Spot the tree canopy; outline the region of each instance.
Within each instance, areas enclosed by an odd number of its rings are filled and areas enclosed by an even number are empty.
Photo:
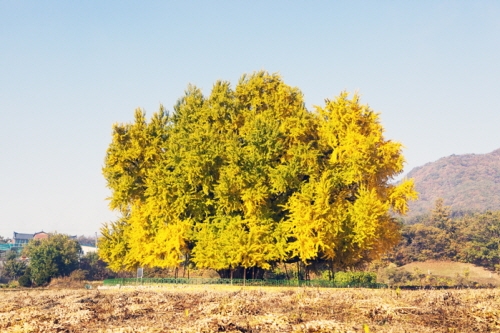
[[[7,277],[12,279],[16,279],[24,274],[26,270],[26,263],[22,261],[18,260],[19,255],[17,251],[13,250],[9,250],[6,254],[6,260],[3,264],[3,271]]]
[[[410,179],[395,185],[393,179],[403,171],[402,144],[384,138],[378,114],[360,102],[359,96],[344,92],[312,110],[307,110],[300,90],[285,84],[279,75],[262,72],[242,76],[234,90],[228,82],[219,81],[215,83],[209,96],[204,96],[198,87],[189,86],[170,114],[162,107],[147,121],[143,110],[137,108],[133,123],[114,124],[111,144],[107,150],[103,173],[111,192],[110,207],[120,212],[120,220],[104,224],[99,241],[99,254],[114,270],[131,269],[139,266],[162,267],[176,267],[189,260],[197,266],[223,270],[256,267],[267,269],[277,261],[313,263],[324,260],[337,270],[379,257],[399,242],[400,226],[394,215],[406,213],[408,201],[417,197]]]
[[[469,263],[500,271],[500,211],[476,212],[454,217],[450,206],[445,206],[443,198],[438,198],[430,214],[421,216],[418,223],[404,226],[402,230],[402,239],[389,258],[397,264],[404,265],[415,261],[438,260],[449,260]]]
[[[79,259],[81,248],[77,241],[66,235],[60,234],[50,234],[48,239],[37,239],[31,240],[23,250],[24,254],[30,259],[30,277],[36,285],[41,285],[49,282],[52,278],[62,276],[67,276],[78,267]]]

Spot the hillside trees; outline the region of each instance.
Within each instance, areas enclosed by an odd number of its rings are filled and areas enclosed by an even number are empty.
[[[418,223],[404,226],[402,230],[403,239],[390,256],[397,264],[403,265],[415,261],[438,260],[450,260],[471,263],[491,269],[500,269],[500,211],[489,211],[482,213],[470,213],[462,216],[452,217],[450,206],[445,206],[442,199],[437,199],[433,210]]]
[[[461,228],[461,235],[460,240],[462,241],[458,257],[460,261],[468,262],[493,269],[500,270],[500,211],[490,212],[468,215],[460,219],[458,223]]]
[[[134,124],[114,125],[112,142],[108,149],[103,173],[112,192],[110,207],[120,212],[120,220],[104,225],[99,243],[99,255],[115,270],[134,268],[138,266],[176,267],[191,260],[196,266],[232,272],[256,268],[267,269],[277,261],[313,263],[326,260],[333,269],[343,269],[378,257],[399,241],[399,225],[390,213],[404,214],[407,210],[407,201],[416,197],[411,179],[397,185],[389,182],[402,171],[404,161],[399,143],[384,139],[377,113],[360,103],[357,94],[352,97],[345,93],[310,112],[305,108],[302,93],[284,83],[278,75],[258,72],[251,75],[243,75],[234,91],[228,82],[216,81],[209,96],[204,96],[198,88],[190,85],[169,116],[162,107],[147,123],[141,110],[136,111]]]

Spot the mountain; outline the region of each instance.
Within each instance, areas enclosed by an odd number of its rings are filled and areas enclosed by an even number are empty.
[[[481,154],[452,155],[413,169],[408,173],[407,178],[414,178],[416,189],[419,193],[419,200],[411,203],[409,217],[413,217],[427,212],[434,207],[435,200],[443,197],[445,205],[451,206],[451,211],[475,211],[500,210],[500,148],[490,153]]]

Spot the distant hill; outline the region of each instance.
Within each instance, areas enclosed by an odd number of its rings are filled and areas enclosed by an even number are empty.
[[[411,211],[408,217],[413,217],[424,213],[432,209],[437,198],[443,198],[445,205],[451,206],[451,211],[475,211],[500,210],[500,148],[488,154],[478,154],[452,155],[424,165],[411,170],[406,176],[415,180],[416,189],[419,193],[419,200],[410,204]]]

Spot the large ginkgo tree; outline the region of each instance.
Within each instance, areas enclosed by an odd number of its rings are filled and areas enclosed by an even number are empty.
[[[403,171],[402,144],[384,138],[378,114],[359,101],[359,96],[344,93],[320,106],[307,111],[301,91],[285,84],[279,75],[262,72],[242,76],[234,90],[228,82],[216,82],[209,96],[204,96],[200,89],[190,85],[170,115],[163,107],[148,121],[141,109],[136,110],[134,123],[114,125],[111,145],[107,150],[103,172],[111,192],[110,207],[121,214],[119,220],[104,225],[99,243],[99,254],[114,270],[133,269],[139,266],[162,267],[177,267],[183,263],[190,262],[200,268],[212,268],[222,272],[246,271],[251,268],[269,269],[276,262],[326,263],[333,271],[348,268],[378,258],[398,243],[401,231],[396,216],[407,213],[407,201],[417,198],[411,179],[396,183],[394,179]]]

